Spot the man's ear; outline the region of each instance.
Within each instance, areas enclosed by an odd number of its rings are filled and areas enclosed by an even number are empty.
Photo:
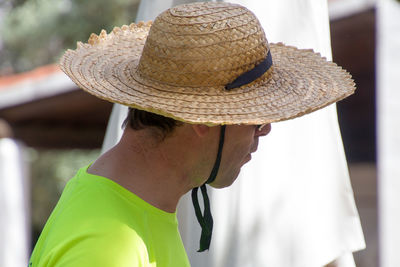
[[[210,127],[206,125],[200,124],[194,124],[192,125],[191,125],[193,129],[199,137],[203,137],[210,131]]]

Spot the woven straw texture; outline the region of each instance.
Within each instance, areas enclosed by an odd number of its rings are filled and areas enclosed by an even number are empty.
[[[116,28],[108,35],[103,29],[99,35],[92,34],[86,44],[78,43],[76,50],[68,50],[62,58],[60,64],[63,71],[82,89],[102,99],[155,113],[189,123],[201,123],[210,125],[227,124],[261,124],[291,119],[314,111],[351,95],[356,89],[349,73],[311,50],[303,50],[281,44],[268,44],[263,30],[254,14],[240,5],[218,2],[208,2],[181,5],[161,13],[153,22],[133,24]],[[251,69],[265,58],[269,50],[272,54],[273,66],[262,76],[249,84],[227,91],[224,86]]]

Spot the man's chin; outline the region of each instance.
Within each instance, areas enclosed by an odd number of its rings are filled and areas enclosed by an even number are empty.
[[[233,182],[230,184],[222,184],[224,185],[216,184],[210,184],[210,186],[216,189],[222,189],[228,187],[233,184]]]
[[[225,188],[230,186],[235,182],[239,175],[240,171],[240,168],[239,170],[235,176],[235,178],[227,180],[222,183],[217,179],[212,183],[209,184],[210,186],[214,188],[219,189]]]
[[[243,165],[247,164],[250,160],[251,162],[252,157],[253,156],[249,153],[246,157]]]

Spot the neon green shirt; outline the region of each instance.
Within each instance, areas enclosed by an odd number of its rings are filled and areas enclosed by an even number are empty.
[[[110,267],[170,267],[184,267],[190,265],[179,234],[176,213],[168,213],[157,208],[144,201],[126,189],[109,179],[87,173],[87,166],[78,171],[77,175],[68,182],[57,205],[48,220],[35,247],[30,260],[29,267],[97,267],[101,266]]]

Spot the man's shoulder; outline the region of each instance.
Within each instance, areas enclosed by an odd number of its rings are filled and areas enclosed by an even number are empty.
[[[124,234],[120,231],[112,231],[105,235],[74,236],[54,247],[50,248],[43,253],[39,252],[40,258],[35,263],[35,252],[32,256],[32,262],[38,266],[72,266],[76,267],[106,266],[112,267],[123,266],[149,266],[147,249],[141,237],[132,231]]]
[[[135,258],[140,259],[147,256],[145,241],[148,230],[141,210],[133,203],[127,201],[118,191],[118,186],[114,185],[112,181],[107,181],[106,178],[82,175],[82,168],[74,178],[69,181],[60,199],[46,224],[36,245],[32,258],[35,259],[35,255],[40,254],[40,260],[63,262],[69,262],[64,266],[93,266],[88,263],[101,262],[96,266],[114,266],[106,261],[127,260],[128,255],[136,255]],[[74,260],[79,258],[79,264]]]
[[[50,217],[45,227],[44,232],[48,229],[48,237],[62,240],[69,237],[71,232],[77,235],[76,239],[89,237],[94,240],[99,238],[118,239],[123,240],[126,238],[136,239],[144,234],[141,233],[146,231],[146,216],[143,210],[131,201],[127,201],[125,197],[120,192],[116,192],[109,181],[80,181],[80,177],[75,177],[66,188],[59,202]]]
[[[75,228],[74,231],[65,229],[65,234],[55,227],[49,236],[44,235],[43,240],[39,240],[37,247],[38,251],[34,251],[32,258],[33,262],[38,257],[36,261],[40,262],[45,266],[111,266],[146,266],[149,257],[145,240],[141,232],[137,232],[134,228],[118,221],[106,219],[103,220],[82,222],[82,225],[75,224],[70,226]]]
[[[61,216],[69,218],[73,218],[73,221],[80,220],[86,220],[92,217],[96,219],[98,217],[103,218],[110,217],[114,218],[123,217],[128,214],[134,215],[133,214],[143,212],[135,203],[133,198],[129,196],[131,193],[124,188],[113,181],[107,178],[90,174],[86,172],[87,166],[78,171],[75,177],[70,180],[66,186],[58,203],[53,213],[56,216]]]

